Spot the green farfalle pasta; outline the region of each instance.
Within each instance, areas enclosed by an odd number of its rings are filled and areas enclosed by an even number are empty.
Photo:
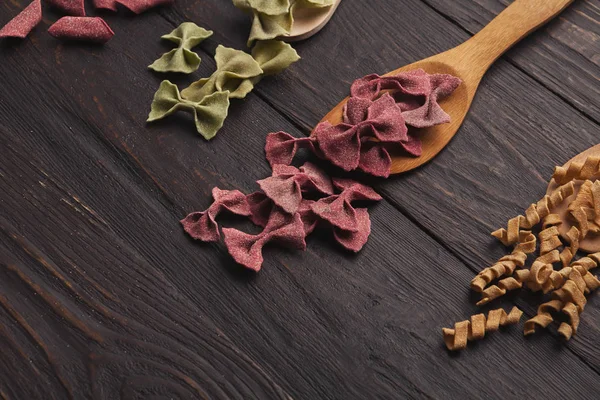
[[[218,69],[208,78],[200,79],[181,92],[183,98],[192,101],[198,101],[211,93],[229,91],[229,98],[244,98],[253,88],[256,83],[265,76],[275,74],[285,69],[300,58],[296,52],[289,44],[279,41],[258,42],[252,51],[252,55],[239,50],[225,47],[221,45],[217,46],[215,58]]]
[[[247,46],[250,47],[257,41],[274,39],[278,37],[289,35],[293,24],[293,19],[291,11],[281,15],[271,16],[254,11],[253,12],[253,20],[249,37],[247,42]]]
[[[228,113],[229,103],[229,92],[225,91],[218,91],[204,97],[198,102],[187,100],[182,98],[176,85],[167,80],[164,80],[155,94],[147,121],[150,122],[158,120],[168,116],[179,110],[191,112],[194,116],[197,131],[207,140],[212,139],[221,128]]]
[[[197,131],[208,140],[212,139],[223,125],[228,112],[229,98],[244,98],[263,77],[281,72],[300,58],[296,52],[289,44],[279,41],[265,41],[257,44],[252,50],[252,54],[218,45],[215,57],[217,68],[210,78],[204,78],[194,83],[180,93],[176,85],[167,80],[163,81],[155,95],[151,107],[151,111],[148,117],[148,122],[159,120],[179,110],[187,111],[194,114]]]
[[[253,15],[253,20],[247,45],[250,47],[257,41],[274,39],[282,36],[289,36],[294,22],[293,17],[293,13],[296,9],[303,8],[320,8],[332,6],[336,0],[232,0],[235,6]]]
[[[209,37],[212,36],[213,32],[205,29],[191,22],[184,22],[177,28],[170,33],[162,36],[162,39],[176,43],[178,47],[164,54],[152,64],[148,68],[158,72],[170,72],[191,73],[197,70],[201,61],[200,57],[195,53],[190,50]]]
[[[210,77],[201,79],[182,91],[183,98],[193,101],[197,101],[212,93],[220,91],[229,91],[229,97],[234,98],[244,98],[253,88],[253,83],[252,78],[262,75],[263,71],[260,66],[252,56],[242,51],[226,47],[219,45],[216,50],[215,58],[217,70]]]
[[[252,56],[263,71],[263,76],[273,75],[281,72],[292,64],[300,59],[300,57],[296,51],[287,43],[280,41],[271,40],[269,41],[259,41],[254,47],[251,52]]]
[[[267,15],[279,15],[287,13],[290,9],[290,0],[233,0],[233,4],[238,8],[249,11],[254,10],[260,13]]]

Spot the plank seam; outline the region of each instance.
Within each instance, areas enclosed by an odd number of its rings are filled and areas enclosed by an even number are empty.
[[[479,272],[476,268],[471,266],[461,255],[454,251],[429,229],[412,216],[389,196],[380,193],[386,202],[387,202],[419,229],[431,238],[458,261],[475,274]],[[298,129],[305,135],[308,136],[307,132],[308,128],[287,115],[273,103],[257,88],[254,92],[260,100],[273,109],[279,115]],[[600,125],[600,123],[590,116],[560,96],[537,79],[503,56],[504,60],[519,70],[553,94],[566,103],[572,108],[595,124]],[[472,36],[473,34],[454,21],[449,17],[435,9],[425,0],[421,0],[425,5],[463,31]],[[600,375],[600,370],[571,349],[566,347],[572,354],[591,370]],[[177,24],[161,12],[159,14],[168,22],[175,27]],[[213,56],[208,51],[199,45],[199,50],[206,55]],[[510,303],[516,305],[516,300],[510,300]],[[558,337],[556,333],[550,332],[551,335]],[[526,313],[530,317],[534,316]]]
[[[534,75],[530,73],[506,56],[505,52],[500,58],[508,63],[533,80],[572,108],[581,115],[597,125],[600,125],[600,120],[596,119],[585,111],[577,107],[573,102],[551,88]],[[422,3],[455,26],[471,36],[475,36],[475,33],[464,27],[456,20],[435,8],[435,7],[426,0],[421,0]]]
[[[408,214],[403,208],[402,206],[394,201],[385,194],[381,194],[383,198],[387,201],[403,215],[416,226],[418,227],[453,256],[462,263],[470,270],[476,274],[479,272],[475,267],[471,267],[468,261],[464,260],[462,256],[444,243],[442,239],[440,238],[429,229],[423,225],[416,219]],[[587,366],[595,372],[600,375],[600,370],[598,368],[568,347],[565,347]],[[558,333],[551,331],[548,332],[553,336],[558,337]],[[513,299],[509,299],[511,304],[517,305],[517,302]],[[529,315],[528,313],[524,313],[530,318],[534,315]]]

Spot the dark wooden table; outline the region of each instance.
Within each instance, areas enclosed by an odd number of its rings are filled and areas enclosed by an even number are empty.
[[[195,133],[190,118],[181,115],[147,127],[145,121],[153,95],[163,77],[145,68],[170,46],[158,38],[188,19],[216,32],[198,50],[204,60],[197,74],[175,80],[180,86],[213,72],[216,44],[244,49],[250,21],[227,0],[177,0],[176,5],[134,17],[126,12],[102,14],[117,34],[105,47],[59,43],[45,32],[59,14],[45,11],[44,22],[23,42],[3,41],[0,50],[0,399],[230,398],[361,399],[388,398],[528,398],[567,399],[598,398],[600,390],[600,297],[591,295],[577,335],[565,345],[553,329],[525,339],[519,326],[494,334],[457,355],[446,352],[440,330],[479,311],[467,285],[474,274],[508,251],[488,234],[543,195],[554,166],[600,141],[600,0],[577,0],[566,12],[502,57],[486,76],[462,130],[433,162],[411,173],[385,180],[370,180],[386,200],[371,208],[372,236],[359,255],[346,254],[324,236],[309,237],[306,253],[267,248],[262,272],[246,273],[231,260],[222,244],[204,245],[187,238],[177,221],[189,212],[206,208],[213,185],[251,192],[270,171],[263,154],[266,133],[281,130],[303,135],[348,92],[351,81],[370,72],[382,73],[452,47],[470,37],[505,7],[510,0],[344,0],[332,21],[319,35],[296,46],[303,59],[280,76],[264,80],[246,100],[233,102],[227,123],[216,139],[208,143]],[[520,293],[483,309],[518,306],[532,317],[541,297]],[[0,3],[0,25],[15,15],[30,0],[13,0]]]

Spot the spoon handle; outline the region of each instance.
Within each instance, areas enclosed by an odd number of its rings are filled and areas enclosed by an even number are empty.
[[[471,63],[472,72],[478,73],[481,77],[496,59],[520,40],[556,16],[568,6],[574,0],[515,0],[485,27],[462,46],[463,61]]]

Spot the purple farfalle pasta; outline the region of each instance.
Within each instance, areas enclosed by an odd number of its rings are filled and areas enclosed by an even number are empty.
[[[212,192],[214,201],[208,209],[202,212],[195,212],[188,215],[187,217],[180,221],[184,229],[189,235],[195,239],[207,242],[214,242],[220,240],[220,233],[216,222],[216,218],[220,212],[226,210],[237,215],[248,216],[252,216],[252,210],[246,196],[238,190],[221,190],[215,187]]]
[[[360,201],[358,200],[378,201],[382,200],[382,197],[370,187],[363,184],[352,179],[338,178],[331,178],[333,186],[337,189],[343,192],[349,190],[352,194],[353,200]]]
[[[375,142],[366,142],[361,149],[360,158],[358,168],[363,171],[374,176],[386,178],[389,177],[392,161],[388,151],[382,144]]]
[[[429,76],[431,89],[422,106],[402,111],[407,124],[416,128],[426,128],[437,125],[450,122],[450,117],[441,107],[438,102],[453,93],[462,82],[459,78],[446,74],[434,74]]]
[[[364,246],[368,240],[371,230],[371,224],[368,210],[364,208],[356,209],[356,217],[358,229],[355,232],[351,231],[345,231],[336,227],[333,227],[333,234],[336,241],[346,249],[355,252],[360,251]]]
[[[34,0],[22,11],[4,26],[0,31],[0,38],[12,37],[15,38],[24,38],[41,22],[42,18],[41,0]]]
[[[382,143],[396,143],[401,144],[409,139],[405,122],[400,109],[389,94],[385,94],[380,98],[374,101],[350,98],[345,107],[344,114],[344,122],[335,126],[325,121],[318,125],[314,132],[318,142],[320,150],[327,159],[337,166],[347,171],[355,170],[360,164],[362,142],[375,139]]]
[[[286,212],[292,214],[296,212],[302,200],[302,192],[313,192],[327,194],[333,194],[333,187],[330,178],[323,172],[314,165],[310,163],[306,163],[298,169],[292,166],[276,165],[273,168],[273,176],[256,182],[264,192],[277,206],[282,208]]]
[[[402,73],[392,76],[380,76],[376,74],[370,74],[362,78],[356,79],[350,87],[351,97],[373,100],[379,97],[382,91],[387,90],[391,91],[395,95],[406,95],[414,98],[423,97],[429,89],[428,73],[421,69],[414,70]]]
[[[256,235],[248,234],[232,228],[223,228],[224,239],[227,249],[236,262],[247,268],[257,271],[261,269],[263,261],[262,250],[265,245],[270,242],[275,242],[289,248],[301,250],[305,250],[306,248],[304,225],[302,221],[299,213],[293,214],[289,214],[275,207],[269,217],[268,222],[262,232]]]
[[[302,183],[302,188],[307,192],[316,191],[323,194],[330,194],[334,193],[334,189],[331,178],[322,170],[312,163],[306,162],[299,168],[300,172],[304,174],[307,179],[305,183]]]
[[[332,225],[346,231],[356,232],[358,229],[358,224],[355,209],[344,198],[339,195],[334,195],[318,200],[312,206],[313,212],[322,219],[327,221]]]
[[[417,69],[392,76],[380,76],[373,73],[355,81],[351,88],[351,97],[373,100],[379,97],[382,91],[389,91],[402,111],[407,124],[417,128],[423,128],[449,122],[451,118],[439,106],[438,101],[451,94],[462,82],[459,78],[446,74],[428,74],[421,69]]]
[[[333,164],[347,171],[355,170],[359,165],[361,142],[358,130],[351,130],[352,126],[345,124],[333,125],[326,121],[318,124],[313,133],[319,143],[319,147],[323,153],[325,158]]]
[[[68,40],[88,41],[98,43],[107,43],[115,34],[102,18],[96,17],[75,17],[67,16],[60,19],[49,28],[48,32],[53,36],[59,39]]]
[[[316,138],[312,137],[308,137],[296,138],[287,133],[281,131],[268,134],[266,140],[265,151],[267,160],[272,167],[277,164],[284,165],[290,165],[298,149],[302,147],[308,148],[309,150],[318,155],[315,145]]]
[[[246,197],[250,210],[250,220],[256,225],[264,228],[268,221],[269,216],[273,207],[273,201],[266,196],[263,192],[255,192],[246,196]]]
[[[397,105],[392,97],[387,93],[374,101],[357,98],[350,98],[344,107],[344,123],[351,125],[356,129],[366,131],[360,136],[371,136],[382,142],[389,142],[394,143],[408,140],[407,134],[408,130],[405,123],[402,111]]]
[[[319,222],[319,218],[312,209],[312,205],[316,202],[312,200],[303,199],[300,204],[297,212],[300,216],[304,226],[305,236],[310,235],[314,230]]]
[[[337,188],[342,190],[342,193],[333,195],[319,200],[312,204],[312,209],[317,216],[328,222],[333,226],[345,231],[354,232],[359,232],[360,226],[356,211],[351,203],[355,201],[380,201],[381,197],[371,188],[352,180],[344,179],[334,179],[334,184]]]
[[[391,172],[392,158],[389,151],[402,151],[409,155],[417,157],[422,155],[422,144],[416,133],[409,131],[409,126],[416,128],[425,128],[448,122],[450,118],[438,104],[439,100],[451,94],[461,83],[461,79],[445,74],[429,74],[419,69],[392,76],[369,75],[354,82],[351,89],[351,96],[344,106],[342,123],[334,125],[327,121],[318,124],[310,137],[296,138],[284,132],[272,133],[268,135],[265,150],[267,159],[272,166],[279,164],[290,165],[299,147],[306,147],[320,158],[325,159],[346,171],[353,171],[358,169],[375,176],[387,178]]]
[[[370,234],[370,218],[365,208],[354,209],[352,203],[356,201],[376,201],[382,199],[372,188],[350,179],[332,179],[310,162],[299,168],[291,166],[275,165],[272,178],[279,178],[262,184],[269,193],[257,192],[247,195],[235,190],[230,191],[213,188],[214,203],[205,211],[192,213],[181,221],[185,231],[193,238],[208,242],[220,240],[219,228],[216,222],[217,215],[224,210],[240,215],[246,216],[255,224],[263,228],[261,233],[254,235],[230,228],[223,228],[224,241],[228,251],[236,262],[247,268],[257,271],[261,269],[263,261],[262,248],[266,243],[275,242],[290,248],[302,250],[306,248],[305,238],[322,222],[332,229],[334,239],[346,249],[357,252],[364,246]],[[294,212],[287,211],[276,204],[288,205],[294,202]],[[305,194],[322,198],[318,200],[304,198]],[[336,191],[342,192],[338,194],[332,194]]]

